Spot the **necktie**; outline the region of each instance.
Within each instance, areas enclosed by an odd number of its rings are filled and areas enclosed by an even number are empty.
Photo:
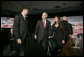
[[[25,18],[26,23],[28,23],[26,17]]]
[[[45,30],[45,20],[43,20],[43,26]]]

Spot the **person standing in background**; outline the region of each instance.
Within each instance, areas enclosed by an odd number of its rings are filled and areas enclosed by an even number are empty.
[[[66,44],[68,42],[69,43],[68,47],[70,45],[71,46],[71,44],[70,44],[71,42],[73,40],[71,40],[73,32],[72,24],[70,23],[68,23],[68,17],[64,16],[63,15],[63,19],[62,24],[65,30],[65,36]],[[70,39],[70,43],[67,41]]]
[[[69,42],[68,41],[69,35],[69,31],[68,22],[68,18],[65,16],[63,16],[62,24],[64,28],[65,32],[65,43]]]
[[[68,47],[72,47],[72,42],[73,42],[72,38],[73,32],[72,24],[70,23],[68,23],[69,31],[69,43]]]
[[[14,50],[15,48],[15,43],[14,39],[15,41],[13,34],[13,26],[11,26],[10,33],[10,46],[11,50]]]

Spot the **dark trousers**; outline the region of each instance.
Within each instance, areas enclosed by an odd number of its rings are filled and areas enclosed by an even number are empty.
[[[43,39],[40,44],[42,46],[44,54],[43,52],[44,57],[45,56],[47,56],[48,48],[48,39]]]
[[[62,50],[62,48],[56,48],[55,50],[51,51],[51,56],[58,56],[59,54]]]
[[[18,44],[17,42],[17,38],[16,41],[16,56],[23,56],[24,54],[24,39],[20,39],[22,40],[22,44]]]
[[[15,43],[15,39],[11,40],[10,41],[10,48],[11,50],[15,50],[16,44]]]
[[[3,56],[3,45],[1,43],[0,48],[0,56]]]

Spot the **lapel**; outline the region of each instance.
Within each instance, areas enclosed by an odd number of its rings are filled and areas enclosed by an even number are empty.
[[[48,23],[46,19],[46,24],[45,28],[46,30]]]
[[[22,19],[24,22],[25,23],[27,24],[22,14],[21,13]]]
[[[41,20],[41,25],[44,30],[43,24],[43,20]]]
[[[46,24],[45,29],[44,29],[43,24],[43,20],[41,20],[42,27],[44,30],[46,29],[47,25],[47,21],[46,19]]]

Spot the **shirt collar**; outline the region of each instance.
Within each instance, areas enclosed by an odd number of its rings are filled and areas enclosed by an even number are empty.
[[[44,21],[44,19],[42,19],[43,21]],[[45,18],[45,22],[46,20]]]
[[[25,18],[25,15],[21,13],[24,18]]]

